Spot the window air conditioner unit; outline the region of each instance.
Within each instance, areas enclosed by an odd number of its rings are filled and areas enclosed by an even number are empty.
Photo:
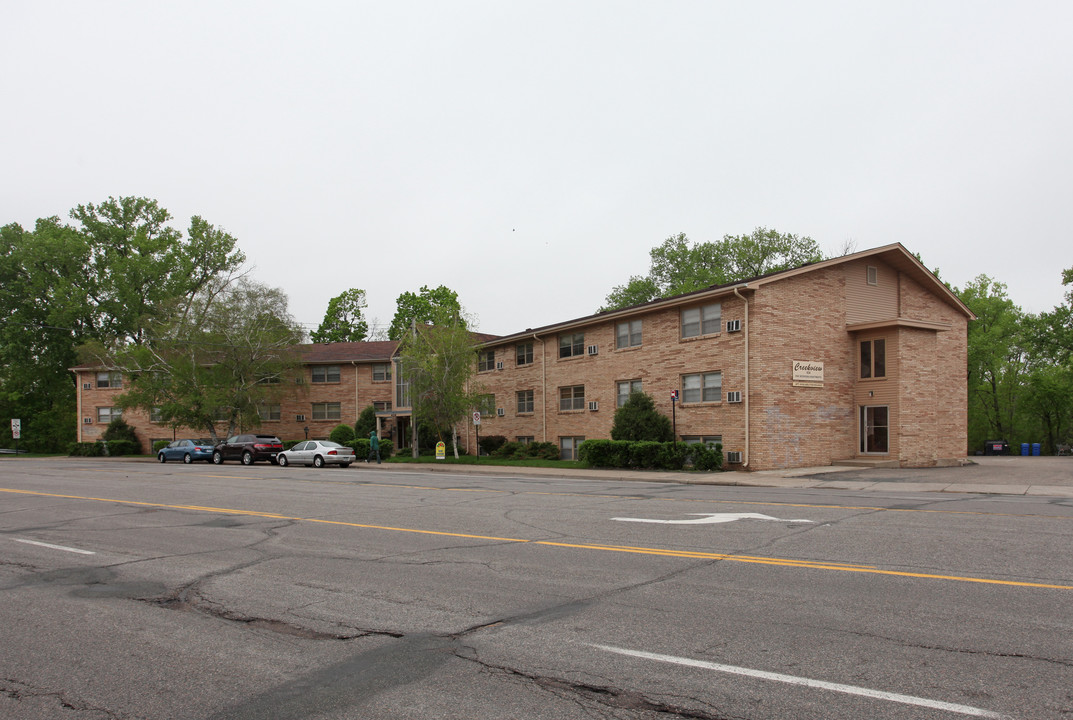
[[[496,412],[497,416],[502,417],[506,416],[505,415],[505,409],[503,408],[497,408]]]
[[[598,345],[588,345],[587,348],[587,355],[598,355]]]
[[[91,390],[93,387],[92,383],[83,383],[83,390]]]
[[[741,391],[727,391],[727,403],[741,403],[742,401]]]
[[[598,401],[590,401],[588,404],[588,409],[591,411],[598,411],[598,407],[599,407]]]
[[[726,323],[726,332],[739,332],[741,329],[741,320],[728,320]]]
[[[729,464],[740,464],[742,461],[742,451],[730,451],[726,453],[726,462]]]
[[[496,370],[503,370],[504,368],[504,362],[502,361],[497,361],[495,366]]]
[[[83,423],[86,424],[92,424],[93,422],[93,418],[91,417],[84,417],[83,419]]]
[[[299,422],[303,422],[306,420],[306,416],[303,414],[300,414],[296,415],[296,421]]]

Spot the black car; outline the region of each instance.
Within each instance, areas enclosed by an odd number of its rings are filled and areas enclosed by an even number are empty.
[[[249,465],[258,460],[267,460],[275,464],[278,453],[283,452],[283,445],[280,439],[273,435],[257,434],[241,434],[229,438],[224,442],[215,446],[212,456],[213,463],[220,464],[226,460],[239,459],[244,465]]]

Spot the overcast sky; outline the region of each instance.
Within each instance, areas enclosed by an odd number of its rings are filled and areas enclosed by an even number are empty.
[[[982,273],[1007,284],[1012,299],[1030,313],[1062,303],[1061,269],[1073,267],[1073,2],[860,2],[584,2],[402,2],[69,2],[4,0],[0,5],[0,225],[67,213],[73,206],[128,194],[156,198],[184,230],[195,213],[232,233],[252,261],[254,278],[287,291],[295,318],[315,329],[330,298],[354,286],[367,290],[370,318],[389,324],[400,292],[443,284],[454,289],[483,332],[506,334],[594,313],[614,286],[648,270],[650,249],[680,231],[695,241],[713,241],[761,226],[812,237],[831,255],[852,240],[858,251],[899,241],[958,287]]]

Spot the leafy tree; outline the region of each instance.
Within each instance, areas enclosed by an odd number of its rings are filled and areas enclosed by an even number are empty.
[[[459,316],[451,314],[449,310],[442,309],[438,312],[442,322],[430,325],[420,325],[401,339],[399,350],[401,366],[399,371],[408,383],[415,420],[426,427],[449,429],[454,455],[458,458],[456,424],[465,419],[478,402],[481,388],[469,387],[476,368],[473,337]],[[415,441],[413,452],[417,457],[418,445]]]
[[[411,329],[414,322],[420,324],[437,323],[441,325],[457,325],[461,323],[462,309],[459,303],[457,293],[442,285],[432,290],[423,285],[418,293],[407,292],[400,294],[397,300],[397,310],[388,332],[389,339],[393,341],[402,340]]]
[[[1028,356],[1024,348],[1027,344],[1025,314],[1008,296],[1005,285],[981,274],[956,293],[978,318],[968,325],[968,363],[969,439],[971,447],[980,446],[989,439],[1012,439],[1016,437],[1016,404],[1029,367]]]
[[[1073,268],[1063,270],[1063,285],[1071,287],[1065,294],[1065,303],[1056,307],[1050,312],[1042,313],[1035,328],[1034,340],[1049,357],[1070,367],[1073,363]]]
[[[616,286],[607,297],[602,311],[621,308],[787,269],[824,259],[824,255],[815,241],[808,237],[782,233],[764,228],[758,228],[750,234],[737,236],[727,235],[717,243],[691,243],[684,233],[670,236],[660,245],[650,250],[650,269],[647,276],[634,276],[624,285]]]
[[[615,411],[611,433],[612,440],[635,441],[649,441],[668,442],[673,441],[674,435],[670,419],[658,411],[651,396],[642,392],[633,392],[628,397],[625,403]]]
[[[311,340],[315,343],[348,342],[359,342],[366,339],[368,332],[368,324],[363,315],[363,310],[367,307],[366,292],[361,289],[350,289],[330,300],[323,321],[311,336]]]
[[[218,441],[217,424],[226,423],[228,437],[240,429],[259,426],[263,408],[280,400],[286,386],[299,380],[300,357],[296,351],[304,333],[288,312],[286,295],[280,290],[242,279],[229,288],[199,294],[185,311],[154,328],[148,342],[129,346],[114,354],[113,364],[132,377],[131,387],[116,398],[120,407],[158,408],[163,422],[198,429]]]
[[[374,406],[370,405],[363,409],[356,421],[354,427],[354,436],[357,438],[367,438],[371,432],[376,431],[376,411]]]

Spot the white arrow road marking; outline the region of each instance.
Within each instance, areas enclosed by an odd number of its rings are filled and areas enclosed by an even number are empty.
[[[707,524],[726,523],[738,520],[749,519],[797,523],[812,523],[813,521],[805,519],[781,519],[757,513],[694,513],[693,515],[701,516],[694,519],[680,520],[668,520],[633,518],[617,517],[612,519],[617,521],[672,524]]]
[[[714,671],[854,695],[985,718],[1003,719],[1007,716],[980,708],[913,696],[784,674],[673,656],[601,645],[591,646],[608,652],[650,660],[710,670]]]
[[[17,542],[39,546],[52,549],[88,555],[92,555],[96,552],[73,548],[65,546],[57,545],[41,542],[25,539],[20,539],[16,538],[15,541]]]

